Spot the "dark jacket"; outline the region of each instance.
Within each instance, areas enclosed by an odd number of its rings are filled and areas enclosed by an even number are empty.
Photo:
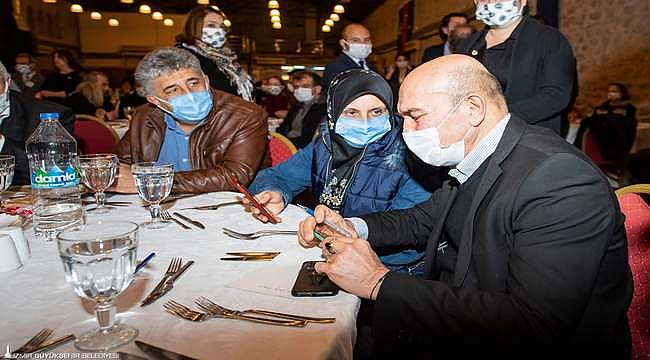
[[[0,126],[0,133],[4,136],[5,141],[0,153],[4,155],[15,155],[15,169],[12,185],[25,185],[30,184],[29,164],[26,155],[25,143],[40,123],[40,113],[58,113],[61,124],[73,136],[74,116],[71,110],[61,105],[47,101],[37,101],[32,97],[13,91],[9,91],[10,109],[10,113],[9,117],[3,120]]]
[[[236,86],[232,84],[229,78],[214,61],[200,54],[189,48],[185,47],[178,43],[176,46],[190,52],[199,60],[201,68],[204,74],[208,76],[210,84],[212,88],[238,96],[238,90]]]
[[[312,141],[319,126],[326,117],[326,105],[323,103],[314,102],[310,107],[307,113],[302,120],[302,124],[301,135],[290,139],[297,148],[303,148],[308,145]],[[300,108],[301,104],[295,104],[289,111],[285,119],[277,130],[278,133],[286,136],[291,130],[294,119]]]
[[[40,90],[44,83],[45,79],[39,72],[35,73],[31,80],[32,86],[27,86],[23,80],[22,74],[16,72],[11,74],[12,82],[20,89],[21,93],[25,94],[32,97],[34,96],[34,94]]]
[[[261,107],[235,96],[212,89],[213,108],[203,124],[193,130],[189,140],[189,153],[193,171],[175,173],[174,177],[173,192],[198,193],[236,190],[226,179],[233,172],[242,184],[246,185],[251,181],[262,164],[267,145],[267,115]],[[136,109],[129,129],[118,145],[117,153],[121,161],[129,164],[137,162],[155,162],[158,158],[164,139],[166,128],[162,110],[148,103]]]
[[[446,42],[444,42],[441,44],[432,46],[426,49],[423,54],[421,62],[422,64],[429,61],[442,56],[444,55],[444,49]]]
[[[75,91],[64,99],[62,103],[65,106],[69,108],[76,114],[81,114],[85,115],[96,116],[96,112],[98,109],[102,109],[108,112],[113,111],[114,107],[110,101],[110,97],[106,96],[102,105],[98,107],[90,102],[81,92]]]
[[[374,310],[373,336],[383,347],[402,350],[408,347],[394,345],[400,342],[410,342],[420,357],[452,351],[496,351],[507,358],[522,349],[533,357],[549,351],[561,354],[568,348],[579,353],[597,353],[602,358],[629,358],[630,342],[626,313],[632,297],[632,280],[627,258],[627,244],[623,217],[616,198],[604,176],[586,156],[551,131],[529,126],[513,115],[482,176],[465,219],[454,272],[442,277],[437,267],[438,244],[446,217],[453,201],[456,187],[448,179],[431,199],[411,209],[363,216],[369,228],[369,240],[373,247],[394,244],[427,246],[425,280],[390,272],[380,287]],[[416,358],[414,354],[401,353],[402,358]]]
[[[358,63],[357,63],[344,53],[340,53],[333,61],[326,65],[323,78],[323,90],[325,94],[330,84],[334,77],[339,74],[347,70],[355,68],[361,68]],[[375,71],[375,69],[367,63],[367,59],[363,61],[365,61],[367,65],[370,70]]]
[[[560,134],[562,113],[566,108],[571,100],[574,89],[575,71],[575,59],[569,42],[557,29],[544,25],[529,17],[524,17],[514,46],[507,88],[504,94],[510,111],[524,120],[528,123],[546,127]],[[484,28],[459,44],[457,52],[475,57],[480,61],[482,52],[485,48],[485,37],[489,28]]]

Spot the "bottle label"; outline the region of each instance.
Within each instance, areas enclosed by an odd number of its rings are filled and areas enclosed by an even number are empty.
[[[38,168],[32,175],[31,184],[32,182],[32,188],[44,189],[59,188],[75,186],[79,185],[79,175],[77,169],[70,164],[64,171],[56,166],[51,167],[49,171],[46,171],[42,168]]]

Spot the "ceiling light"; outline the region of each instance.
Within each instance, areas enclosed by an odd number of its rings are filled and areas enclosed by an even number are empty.
[[[169,27],[174,26],[174,21],[172,19],[168,18],[166,20],[165,18],[163,22],[164,26],[168,26]]]
[[[210,3],[210,1],[208,0],[197,0],[197,4],[204,5],[209,5]]]
[[[226,27],[230,27],[232,24],[230,20],[229,19],[225,19],[223,23]]]
[[[341,14],[345,12],[344,6],[340,4],[336,4],[338,5],[334,6],[334,10],[333,8],[334,13]]]
[[[99,12],[94,11],[90,13],[90,18],[93,20],[101,20],[102,18],[102,14]]]
[[[278,1],[274,0],[270,0],[268,3],[268,8],[271,9],[278,9],[280,7]]]
[[[281,20],[280,16],[271,16],[271,19],[270,19],[272,23],[281,22]]]
[[[56,0],[42,0],[43,3],[55,3],[58,1]]]
[[[323,25],[321,29],[324,32],[329,32],[331,31],[331,27],[327,25]]]
[[[334,26],[334,21],[331,19],[326,19],[324,23],[329,26],[332,27]]]
[[[82,13],[83,11],[83,7],[79,4],[75,4],[77,3],[70,5],[70,11],[74,13]]]
[[[271,9],[269,15],[272,16],[280,16],[280,11],[276,9]]]
[[[115,18],[110,18],[108,21],[108,25],[112,27],[118,27],[119,25],[119,20]]]
[[[130,4],[134,3],[134,0],[120,0],[121,3]]]
[[[161,12],[157,11],[156,11],[154,12],[153,12],[151,17],[152,17],[153,20],[163,20],[163,14]]]
[[[290,75],[286,74],[282,74],[284,75],[281,75],[281,79],[284,81],[289,81],[290,79]]]
[[[152,11],[150,6],[149,5],[143,4],[144,5],[140,5],[139,10],[140,13],[145,14],[150,14]]]
[[[273,23],[272,26],[273,29],[281,29],[282,27],[281,23],[279,22],[275,22],[277,23]]]
[[[340,19],[339,15],[335,13],[333,13],[330,15],[330,19],[331,19],[336,22],[338,22]]]

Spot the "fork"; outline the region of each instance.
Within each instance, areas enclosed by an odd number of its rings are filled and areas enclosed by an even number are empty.
[[[283,230],[263,230],[251,233],[242,233],[226,228],[222,228],[224,234],[237,239],[244,240],[253,240],[262,237],[266,236],[281,235],[297,235],[297,231]]]
[[[43,328],[45,329],[40,330],[36,335],[29,340],[23,345],[14,351],[16,353],[23,353],[30,352],[29,350],[37,347],[43,343],[48,337],[50,337],[54,330],[47,328]]]
[[[174,275],[180,270],[183,258],[179,257],[172,258],[164,276],[156,286],[145,299],[143,302],[143,305],[145,303],[155,295],[159,293],[167,284],[170,279],[173,279]]]
[[[201,322],[216,317],[250,321],[270,325],[274,325],[294,327],[304,327],[307,323],[306,321],[298,320],[291,320],[289,321],[283,320],[262,318],[253,316],[230,314],[224,311],[209,311],[203,308],[206,312],[201,312],[193,310],[188,307],[173,300],[169,300],[167,303],[163,304],[164,309],[172,314],[194,322]]]
[[[171,220],[183,228],[187,230],[190,230],[191,228],[178,220],[174,217],[171,216],[167,210],[163,210],[162,212],[161,210],[161,215],[162,219],[167,221]]]
[[[233,310],[229,309],[215,303],[205,297],[199,297],[195,302],[198,306],[207,311],[206,309],[213,309],[226,313],[239,316],[245,316],[245,314],[253,314],[262,315],[294,320],[317,323],[334,323],[336,319],[330,317],[324,318],[304,316],[259,309]]]

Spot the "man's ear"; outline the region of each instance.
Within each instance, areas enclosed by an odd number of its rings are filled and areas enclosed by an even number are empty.
[[[467,112],[469,116],[470,120],[470,124],[474,127],[478,126],[484,121],[486,114],[487,107],[487,103],[485,99],[481,96],[477,94],[470,94],[467,99]]]
[[[343,50],[349,50],[345,40],[344,39],[340,39],[339,42],[340,45]]]
[[[449,33],[449,28],[445,26],[446,27],[443,27],[441,28],[443,33],[446,35],[449,35],[450,31]]]

